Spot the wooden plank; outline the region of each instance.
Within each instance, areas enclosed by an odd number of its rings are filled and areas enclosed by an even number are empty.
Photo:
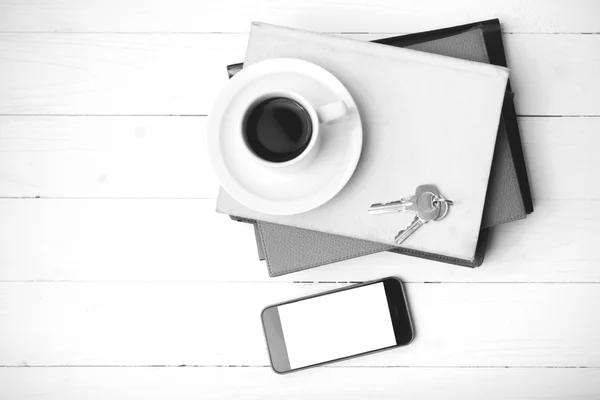
[[[0,197],[138,198],[216,198],[218,183],[210,165],[206,145],[206,117],[59,117],[5,116],[0,118]],[[587,184],[596,178],[595,171],[600,170],[600,161],[596,152],[600,145],[600,118],[527,118],[519,119],[532,190],[537,199],[600,199],[600,186]]]
[[[500,18],[507,32],[563,33],[568,32],[600,32],[600,23],[596,17],[600,12],[599,4],[591,0],[552,1],[532,0],[525,2],[518,0],[483,2],[472,0],[456,0],[451,3],[441,0],[400,2],[393,0],[362,1],[358,0],[324,0],[308,3],[289,0],[273,2],[257,0],[232,0],[225,2],[212,2],[189,0],[172,0],[167,3],[159,0],[108,0],[93,3],[74,0],[55,1],[49,0],[4,0],[0,5],[0,31],[70,32],[247,32],[250,21],[256,20],[314,30],[330,32],[386,32],[426,30],[491,18]]]
[[[259,314],[266,305],[343,286],[338,284],[246,283],[55,283],[0,283],[0,343],[0,365],[16,366],[31,365],[108,365],[147,365],[266,366],[268,361]],[[585,367],[600,367],[600,349],[597,345],[600,326],[600,314],[586,306],[600,303],[600,284],[418,284],[405,285],[417,336],[409,346],[343,362],[343,366],[446,366]]]
[[[0,118],[0,197],[98,197],[213,198],[217,196],[219,184],[210,164],[206,144],[206,117],[34,117],[13,116]]]
[[[178,400],[250,398],[271,399],[355,399],[376,398],[380,400],[406,398],[414,400],[452,398],[467,400],[480,400],[483,392],[487,400],[540,400],[569,399],[595,400],[600,397],[600,369],[558,369],[554,368],[538,369],[503,368],[499,369],[481,368],[470,369],[450,368],[319,368],[284,376],[277,375],[267,368],[68,368],[0,368],[0,395],[7,400],[29,400],[41,398],[63,400],[101,400],[124,397],[125,392],[129,400],[144,399],[165,399]]]
[[[247,35],[243,34],[145,34],[6,34],[0,34],[0,74],[11,78],[0,81],[0,114],[139,115],[206,115],[219,92],[227,82],[225,65],[243,60]],[[596,78],[600,62],[600,35],[507,35],[505,39],[517,109],[520,115],[600,115],[600,81]],[[363,41],[383,36],[379,35],[358,35]]]
[[[92,114],[96,115],[111,114],[174,115],[181,114],[206,115],[220,90],[227,82],[226,65],[243,60],[248,35],[143,35],[13,34],[0,34],[0,74],[11,78],[1,80],[0,114],[67,114],[71,115]]]
[[[214,212],[214,200],[0,200],[0,281],[40,280],[99,281],[269,281],[266,264],[258,261],[252,225],[230,221],[228,217]],[[383,253],[321,267],[273,279],[277,281],[362,281],[388,275],[397,275],[411,282],[600,282],[600,257],[596,249],[600,236],[600,209],[598,201],[540,201],[536,203],[536,211],[525,220],[502,225],[492,230],[484,265],[476,270],[388,253]]]
[[[600,185],[593,185],[588,193],[589,182],[596,181],[591,171],[600,171],[599,158],[588,149],[600,148],[600,118],[563,118],[519,118],[519,124],[531,189],[534,197],[538,199],[550,199],[587,198],[600,199]],[[573,193],[581,192],[584,186],[586,194],[577,195]]]
[[[600,60],[600,35],[543,35],[521,36],[511,35],[506,38],[505,43],[507,62],[511,70],[511,82],[515,96],[515,106],[519,113],[527,115],[599,115],[599,109],[579,101],[585,98],[600,105],[600,82],[597,78],[598,74],[598,66],[595,62],[589,63],[588,59]],[[553,49],[554,55],[548,58],[549,46]],[[543,96],[549,96],[550,100],[545,101]],[[574,85],[567,88],[563,84]],[[581,77],[576,77],[579,72]],[[582,54],[588,54],[582,58]]]

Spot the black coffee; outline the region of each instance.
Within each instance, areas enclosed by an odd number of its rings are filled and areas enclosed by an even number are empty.
[[[310,142],[312,134],[312,124],[310,116],[303,106],[294,100],[282,97],[267,99],[260,103],[249,112],[245,121],[244,132],[245,139],[249,147],[258,157],[271,162],[284,162],[289,161],[297,157],[306,149]]]

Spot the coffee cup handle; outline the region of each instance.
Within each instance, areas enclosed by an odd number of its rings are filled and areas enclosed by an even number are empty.
[[[339,100],[316,108],[316,111],[320,124],[325,124],[334,122],[340,119],[348,114],[348,106],[343,100]]]

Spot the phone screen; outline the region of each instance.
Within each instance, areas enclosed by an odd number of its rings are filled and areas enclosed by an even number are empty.
[[[412,338],[412,329],[401,283],[394,278],[372,283],[270,307],[263,312],[263,320],[273,367],[277,372],[285,372],[386,348],[407,344]]]

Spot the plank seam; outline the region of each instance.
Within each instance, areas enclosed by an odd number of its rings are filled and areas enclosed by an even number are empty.
[[[270,365],[201,365],[189,364],[173,365],[169,364],[145,365],[107,365],[59,365],[48,364],[46,365],[0,365],[0,368],[270,368]],[[322,368],[350,369],[363,368],[376,368],[380,369],[384,368],[427,369],[600,369],[600,366],[513,366],[509,365],[491,366],[418,366],[398,365],[382,366],[378,365],[366,366],[337,366],[329,365]]]
[[[50,34],[65,35],[63,34],[84,35],[176,35],[216,35],[220,34],[231,35],[248,35],[249,31],[154,31],[60,31],[56,30],[48,31],[44,30],[38,31],[20,31],[0,30],[0,34],[42,34],[46,35]],[[400,32],[394,31],[390,32],[376,31],[378,32],[368,31],[314,31],[320,33],[334,35],[406,35],[420,32],[421,31]],[[502,35],[600,35],[600,32],[593,31],[581,32],[574,31],[556,32],[519,32],[503,31]]]
[[[0,113],[0,117],[76,117],[119,117],[123,118],[132,117],[208,117],[208,114],[88,114],[60,114],[50,113],[46,114],[36,113],[25,113],[21,114],[9,113]],[[517,118],[600,118],[600,115],[588,114],[549,114],[545,115],[537,114],[517,114]]]
[[[295,284],[300,285],[355,284],[363,283],[369,281],[259,281],[229,281],[225,280],[221,281],[199,280],[100,280],[0,280],[0,284],[16,284],[31,283],[50,284],[54,283],[59,284],[65,283],[80,284]],[[461,285],[466,284],[480,284],[541,285],[551,284],[558,285],[570,285],[574,284],[583,285],[595,285],[600,284],[600,281],[437,281],[433,282],[429,281],[417,281],[403,280],[403,283],[414,285],[425,285],[434,284],[438,285],[445,284],[457,284]]]

